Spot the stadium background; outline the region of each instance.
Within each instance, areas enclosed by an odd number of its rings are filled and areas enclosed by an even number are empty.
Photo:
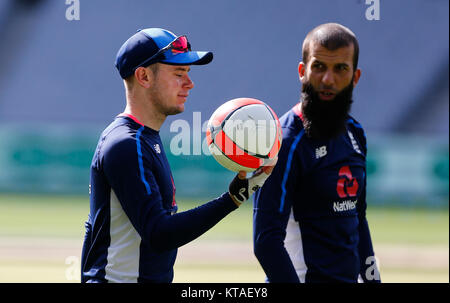
[[[449,177],[448,12],[448,0],[380,0],[380,20],[368,20],[366,13],[373,1],[356,0],[282,1],[207,1],[80,0],[80,20],[67,21],[66,12],[73,1],[55,0],[3,0],[0,6],[0,282],[79,282],[79,261],[88,209],[89,164],[100,132],[124,107],[124,88],[113,64],[116,52],[122,43],[139,28],[162,27],[187,36],[195,50],[213,50],[215,58],[210,65],[192,68],[191,76],[196,86],[191,93],[184,113],[167,119],[161,132],[172,168],[177,189],[177,200],[181,210],[193,207],[222,193],[233,176],[206,154],[194,154],[205,135],[197,126],[205,122],[216,108],[229,99],[245,96],[265,100],[280,116],[298,101],[300,87],[296,67],[301,58],[301,42],[309,30],[323,22],[339,22],[351,28],[359,38],[361,79],[355,91],[352,114],[365,128],[368,139],[368,218],[384,282],[449,282],[449,227],[448,223]],[[251,238],[252,209],[249,203],[203,236],[180,249],[175,271],[175,282],[263,282],[264,275],[252,253]],[[178,155],[170,146],[181,132],[180,119],[188,125],[190,153]]]

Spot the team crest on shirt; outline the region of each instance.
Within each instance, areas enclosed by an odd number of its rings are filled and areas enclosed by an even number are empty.
[[[154,148],[156,152],[156,153],[160,154],[161,152],[160,145],[159,144],[155,144],[154,147]]]

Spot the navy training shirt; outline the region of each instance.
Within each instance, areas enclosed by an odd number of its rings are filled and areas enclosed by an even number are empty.
[[[177,248],[193,240],[208,230],[237,207],[227,192],[220,197],[196,208],[178,214],[175,198],[175,185],[160,137],[159,132],[143,125],[131,115],[121,114],[102,132],[91,164],[90,187],[90,209],[83,246],[81,268],[81,282],[173,282],[173,267],[177,253]]]
[[[378,282],[370,277],[377,277],[370,267],[374,254],[366,216],[366,140],[364,132],[360,124],[352,118],[348,118],[346,132],[331,140],[314,140],[306,136],[302,123],[299,103],[279,119],[283,130],[283,141],[276,167],[261,189],[255,194],[254,205],[254,251],[270,282],[357,282],[359,278],[366,282]]]

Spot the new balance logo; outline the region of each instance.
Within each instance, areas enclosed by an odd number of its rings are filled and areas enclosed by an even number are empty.
[[[325,156],[327,153],[326,146],[320,146],[322,147],[316,148],[315,153],[316,159],[318,159]]]
[[[156,153],[160,154],[161,152],[161,150],[159,144],[155,144],[154,147],[154,148],[156,152]]]

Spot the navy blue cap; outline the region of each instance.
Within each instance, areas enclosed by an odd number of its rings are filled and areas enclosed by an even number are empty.
[[[198,51],[190,51],[183,53],[174,54],[170,51],[166,51],[150,61],[147,60],[154,55],[162,48],[168,45],[178,37],[175,34],[167,30],[159,28],[148,28],[139,31],[128,39],[120,48],[116,56],[115,65],[123,79],[133,75],[136,69],[141,66],[145,67],[149,65],[157,62],[174,65],[202,65],[210,63],[213,58],[212,52]]]

